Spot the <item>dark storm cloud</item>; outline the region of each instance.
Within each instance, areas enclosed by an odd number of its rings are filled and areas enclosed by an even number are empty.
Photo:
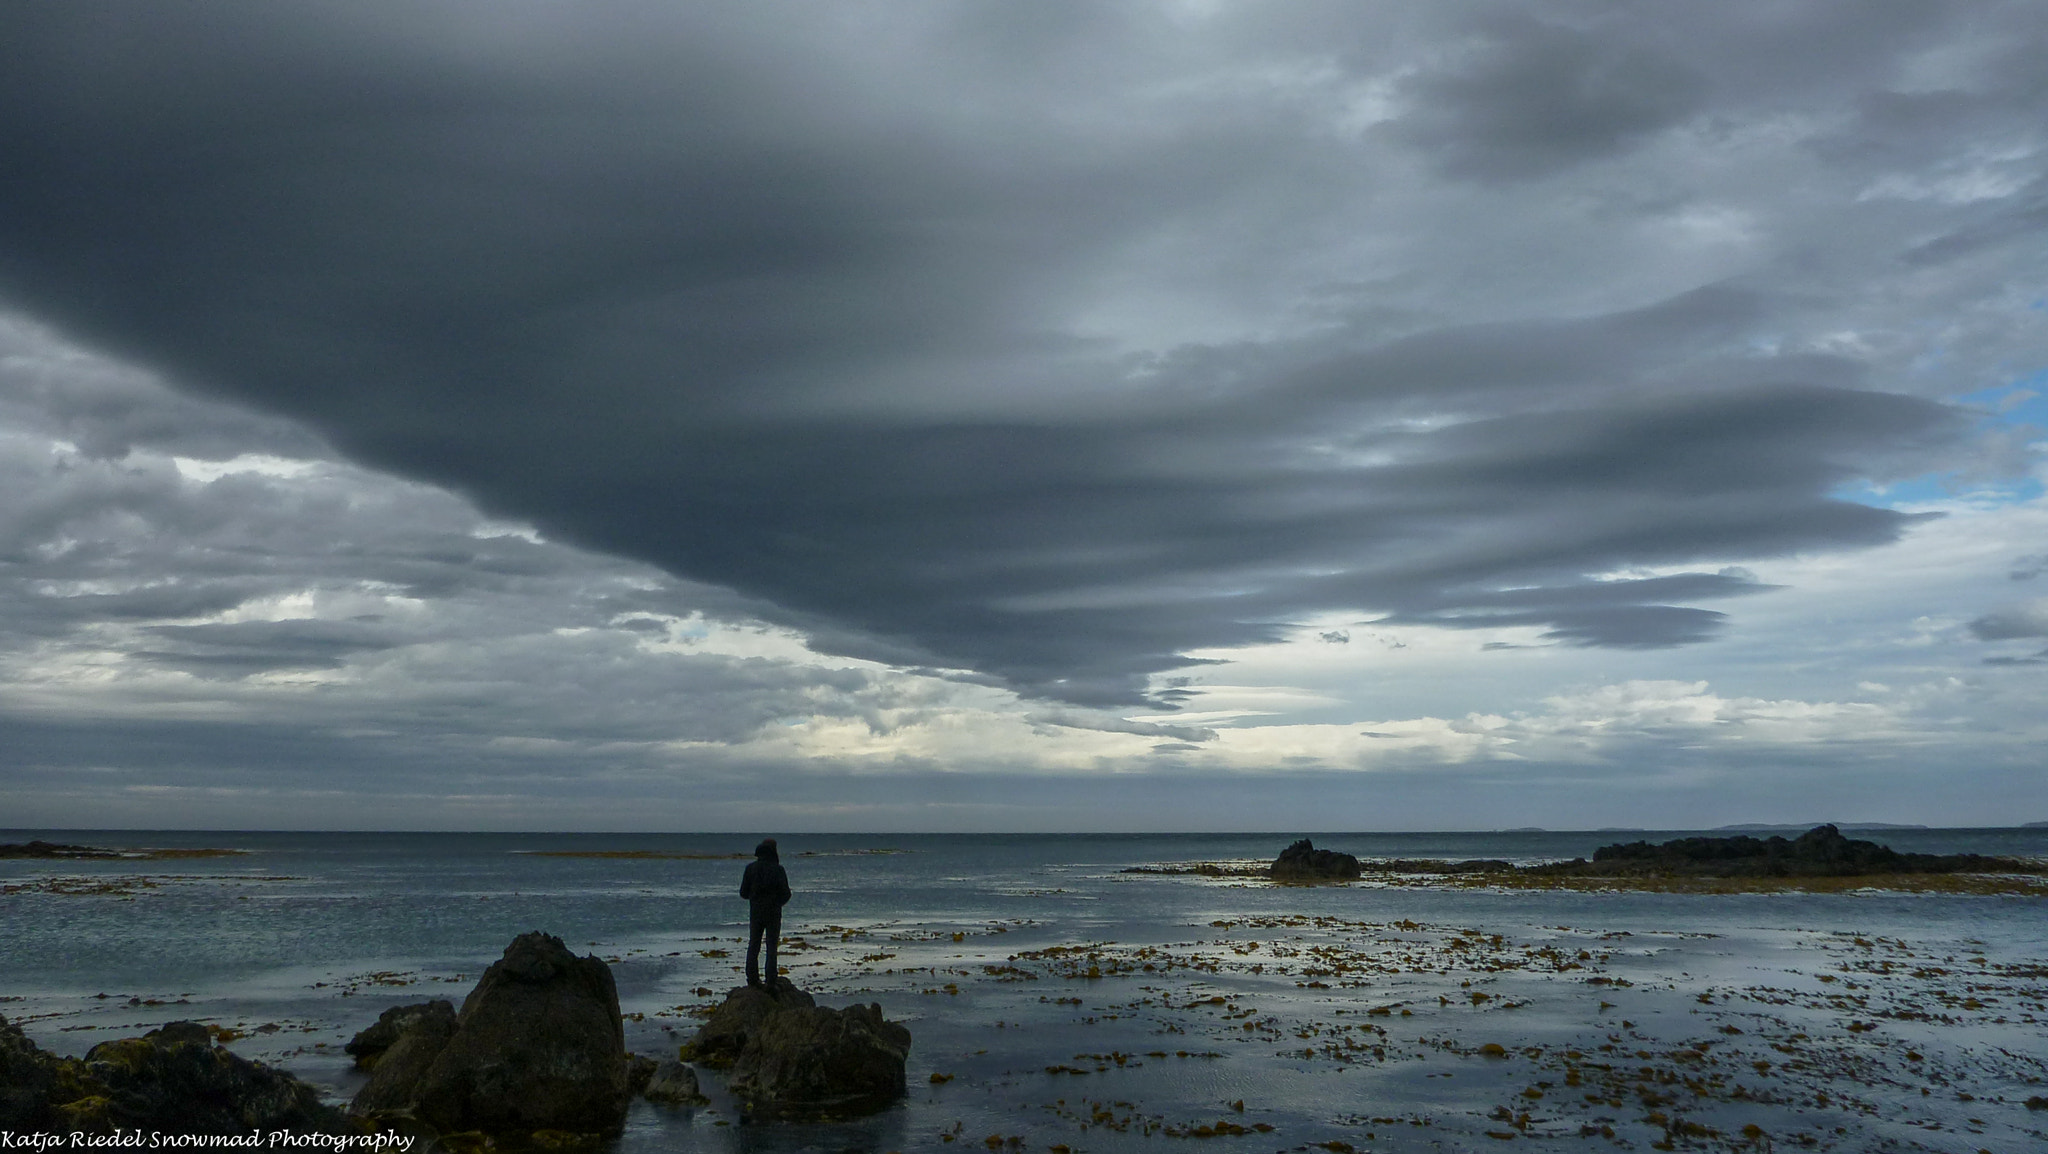
[[[1832,496],[1844,482],[1967,454],[1965,423],[1943,404],[1875,390],[1864,362],[1785,337],[1788,326],[1831,332],[1844,301],[1758,272],[1735,284],[1700,276],[1595,306],[1445,309],[1429,293],[1303,318],[1270,309],[1225,338],[1119,345],[1085,317],[1125,303],[1133,330],[1179,324],[1167,289],[1215,302],[1303,294],[1319,247],[1359,226],[1375,196],[1430,201],[1371,151],[1382,138],[1464,185],[1520,187],[1592,173],[1562,204],[1592,203],[1645,150],[1786,114],[1836,113],[1834,164],[1872,167],[1902,116],[1876,96],[1907,58],[1962,33],[1933,7],[1838,8],[1836,40],[1772,7],[1548,10],[1447,6],[1404,22],[1345,6],[1223,16],[1205,33],[1143,10],[1086,6],[731,8],[204,5],[15,9],[0,36],[0,293],[70,332],[163,369],[189,389],[304,423],[353,459],[446,486],[549,534],[734,590],[826,649],[983,678],[1078,704],[1130,703],[1189,652],[1276,639],[1311,614],[1340,609],[1453,626],[1531,626],[1567,644],[1651,647],[1709,638],[1723,614],[1683,603],[1755,591],[1755,583],[1711,572],[1730,560],[1887,543],[1911,519]],[[192,668],[322,661],[321,639],[215,634],[139,651]],[[491,557],[408,556],[390,544],[346,563],[413,590],[491,570]],[[1384,127],[1347,140],[1338,106],[1370,82],[1393,94]],[[1445,255],[1503,206],[1424,220]],[[1594,255],[1552,283],[1627,281],[1642,270]],[[180,435],[138,424],[95,450]],[[1445,256],[1423,250],[1402,275],[1436,275]]]
[[[1474,43],[1460,45],[1406,81],[1401,94],[1415,109],[1395,123],[1398,135],[1421,150],[1446,174],[1491,179],[1529,178],[1623,151],[1652,133],[1676,124],[1699,107],[1703,79],[1675,56],[1621,39],[1524,18],[1511,17],[1494,22]]]
[[[2048,637],[2048,603],[2037,603],[2032,605],[2008,609],[1984,615],[1969,622],[1970,631],[1981,640],[1990,641]]]

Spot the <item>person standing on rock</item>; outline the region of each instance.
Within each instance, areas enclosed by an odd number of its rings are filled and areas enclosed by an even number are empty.
[[[748,986],[757,988],[763,984],[758,964],[765,937],[767,988],[771,994],[775,991],[778,971],[776,958],[782,906],[789,901],[791,894],[786,871],[780,864],[775,840],[767,837],[755,849],[756,860],[745,868],[740,888],[740,896],[750,902],[749,940],[744,971]]]

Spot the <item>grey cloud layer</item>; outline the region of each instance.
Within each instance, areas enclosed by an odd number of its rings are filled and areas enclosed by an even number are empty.
[[[114,22],[56,5],[11,12],[0,46],[0,289],[22,308],[254,411],[297,418],[355,460],[447,486],[550,534],[740,592],[840,652],[959,670],[1081,705],[1133,702],[1189,651],[1258,642],[1329,610],[1464,626],[1532,625],[1561,643],[1644,648],[1712,637],[1722,613],[1692,603],[1755,591],[1731,561],[1892,541],[1909,519],[1834,496],[1856,478],[1905,476],[1983,457],[1968,417],[1939,399],[1984,385],[2039,328],[2003,304],[2020,273],[1996,238],[2038,228],[2038,175],[2013,158],[2040,142],[2047,93],[2024,52],[2047,24],[2036,5],[1650,5],[1624,9],[1568,3],[1377,11],[1350,5],[1256,6],[1203,20],[1138,6],[708,8],[138,6]],[[149,659],[196,671],[333,660],[383,645],[376,622],[309,636],[251,629],[158,632]]]

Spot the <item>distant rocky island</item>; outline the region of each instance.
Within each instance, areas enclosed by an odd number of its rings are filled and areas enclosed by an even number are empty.
[[[120,849],[32,840],[25,843],[0,843],[0,859],[75,860],[148,860],[237,856],[248,852],[243,850],[219,848]]]
[[[1316,847],[1305,837],[1287,846],[1271,864],[1203,863],[1133,867],[1123,872],[1254,878],[1292,884],[1346,882],[1374,875],[1423,875],[1467,878],[1476,884],[1542,885],[1582,879],[1620,883],[1692,879],[1819,879],[1961,874],[2048,876],[2048,861],[1973,854],[1937,855],[1899,852],[1877,842],[1846,837],[1834,824],[1822,824],[1790,839],[1776,834],[1765,839],[1747,835],[1683,837],[1655,844],[1644,840],[1608,844],[1597,849],[1590,860],[1582,858],[1520,866],[1502,859],[1367,859]]]

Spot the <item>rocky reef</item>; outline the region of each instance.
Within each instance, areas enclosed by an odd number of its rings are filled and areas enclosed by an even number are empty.
[[[238,1056],[218,1045],[206,1026],[193,1022],[173,1022],[139,1037],[103,1042],[81,1058],[60,1058],[42,1051],[15,1026],[0,1017],[0,1131],[77,1133],[108,1137],[119,1131],[153,1132],[164,1135],[236,1135],[258,1130],[288,1130],[302,1133],[355,1134],[365,1127],[324,1103],[313,1088],[289,1074]]]
[[[842,1116],[873,1112],[901,1098],[906,1092],[905,1064],[912,1038],[906,1027],[884,1019],[878,1004],[854,1005],[841,1009],[818,1006],[812,997],[781,977],[774,988],[742,987],[732,990],[683,1051],[684,1056],[709,1066],[729,1068],[728,1086],[750,1114],[757,1117],[809,1117]]]

